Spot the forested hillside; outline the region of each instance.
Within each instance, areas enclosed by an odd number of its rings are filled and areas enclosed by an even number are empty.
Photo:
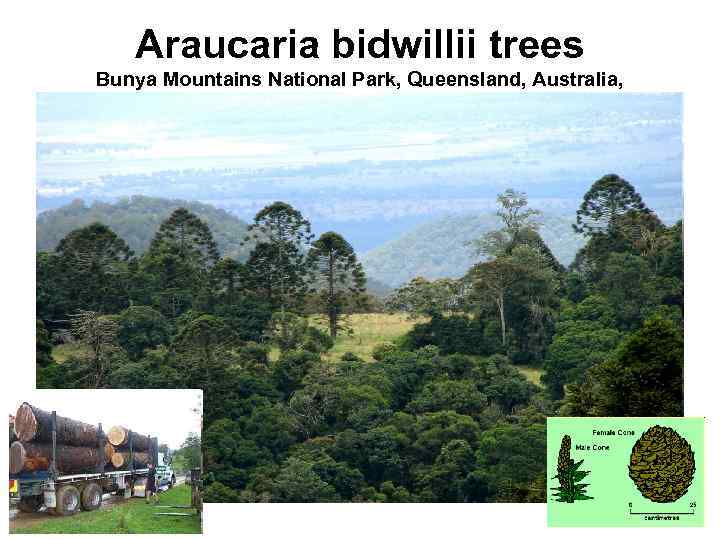
[[[424,224],[394,240],[388,242],[370,251],[361,257],[368,275],[395,287],[417,276],[433,279],[448,277],[454,278],[459,277],[473,264],[478,261],[478,256],[471,242],[499,226],[500,220],[494,213],[479,215],[451,215]],[[585,242],[583,237],[573,233],[572,227],[573,219],[552,215],[544,215],[539,231],[540,235],[556,257],[562,264],[567,265],[571,263],[575,255]]]
[[[247,233],[247,224],[227,211],[195,201],[188,201],[137,195],[121,199],[115,203],[95,202],[88,205],[80,199],[56,209],[42,212],[37,216],[36,237],[37,250],[45,252],[53,251],[63,237],[73,230],[89,225],[94,222],[101,222],[106,225],[127,242],[130,249],[136,254],[141,255],[149,246],[154,232],[167,217],[176,209],[180,207],[187,208],[206,222],[222,256],[244,262],[249,255],[252,243],[243,243]],[[392,290],[389,286],[369,276],[366,285],[367,290],[378,297],[383,297]]]
[[[89,204],[80,199],[56,209],[42,212],[37,216],[37,234],[36,243],[38,251],[53,251],[60,240],[73,230],[86,226],[94,222],[101,222],[111,228],[115,233],[126,241],[131,250],[137,253],[142,253],[147,249],[157,228],[176,209],[180,207],[187,208],[207,223],[222,255],[243,260],[249,255],[249,247],[241,245],[247,231],[247,224],[228,212],[200,202],[159,198],[137,195],[121,199],[114,203],[96,202]]]
[[[37,252],[37,385],[42,388],[203,388],[204,394],[203,460],[206,502],[545,502],[545,428],[547,416],[679,416],[683,414],[683,224],[664,225],[629,181],[610,173],[588,186],[571,228],[582,247],[565,267],[539,233],[544,216],[529,205],[526,194],[509,188],[497,196],[497,224],[470,240],[482,259],[464,267],[458,279],[414,276],[381,302],[366,293],[366,272],[352,245],[336,231],[315,231],[310,221],[293,205],[278,201],[261,209],[248,226],[242,247],[250,250],[245,262],[223,256],[208,223],[186,207],[175,208],[152,232],[152,240],[142,253],[133,253],[125,239],[101,220],[68,232],[51,252]],[[372,310],[401,315],[406,323],[393,339],[368,345],[369,332],[360,332],[353,350],[355,315]],[[457,238],[444,235],[437,249],[452,249]],[[342,341],[342,355],[328,354]],[[69,346],[72,351],[60,357],[56,349]],[[541,372],[538,382],[524,374]]]

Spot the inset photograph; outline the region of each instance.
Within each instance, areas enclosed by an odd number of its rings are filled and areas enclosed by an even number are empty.
[[[202,392],[198,390],[93,390],[89,391],[30,391],[9,414],[9,446],[10,533],[201,533],[202,512],[201,485],[202,460],[201,456]]]

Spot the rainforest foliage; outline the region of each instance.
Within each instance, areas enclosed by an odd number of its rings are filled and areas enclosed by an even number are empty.
[[[460,278],[429,280],[419,275],[382,300],[365,292],[366,275],[351,245],[339,234],[328,231],[316,238],[309,221],[291,205],[279,201],[263,208],[235,243],[248,257],[227,257],[207,222],[190,208],[179,207],[157,226],[142,251],[135,252],[116,230],[100,219],[67,232],[53,251],[37,253],[37,383],[42,388],[203,388],[204,396],[203,461],[207,502],[327,502],[331,501],[444,502],[546,501],[545,418],[551,415],[653,416],[683,414],[683,267],[682,222],[667,227],[644,204],[630,182],[611,174],[592,185],[578,210],[575,230],[584,243],[569,268],[562,265],[538,233],[543,218],[519,191],[508,190],[498,196],[498,227],[473,240],[478,259]],[[412,330],[391,342],[379,342],[367,359],[349,351],[332,363],[325,355],[341,336],[352,332],[351,313],[374,310],[397,311],[416,317]],[[541,384],[534,384],[523,374],[529,367],[542,372]],[[54,353],[64,347],[72,351],[62,357]]]

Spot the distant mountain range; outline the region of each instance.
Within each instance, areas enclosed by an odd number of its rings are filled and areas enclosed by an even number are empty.
[[[208,223],[222,255],[242,260],[246,259],[252,246],[242,246],[242,240],[246,236],[247,224],[227,211],[219,209],[211,205],[193,201],[142,196],[138,195],[119,199],[116,203],[95,202],[89,205],[79,199],[58,208],[40,213],[37,218],[37,229],[36,246],[39,251],[53,251],[60,240],[71,231],[94,222],[100,222],[106,225],[127,242],[131,249],[139,254],[146,250],[160,225],[176,208],[185,207]]]
[[[146,250],[160,225],[176,208],[185,207],[208,223],[222,255],[243,261],[247,259],[252,246],[241,243],[247,232],[247,223],[228,212],[208,204],[178,199],[169,199],[136,195],[131,197],[123,198],[114,203],[94,202],[88,205],[80,198],[56,209],[43,211],[36,218],[36,250],[41,251],[53,251],[61,239],[73,230],[98,221],[108,226],[119,236],[124,239],[136,254],[141,254]],[[379,296],[385,296],[391,290],[388,286],[369,277],[367,285],[368,291]]]
[[[430,279],[445,277],[460,277],[479,259],[469,242],[480,237],[485,233],[499,227],[499,221],[496,215],[488,213],[479,215],[452,215],[425,223],[402,236],[364,254],[361,259],[368,275],[393,287],[397,287],[415,277],[420,276]],[[584,243],[583,237],[573,232],[572,227],[573,220],[568,216],[544,215],[539,233],[559,261],[565,265],[569,264]]]
[[[100,222],[107,225],[126,241],[136,254],[140,254],[146,249],[162,221],[178,207],[186,207],[207,222],[220,249],[221,254],[244,262],[248,256],[252,246],[241,243],[247,232],[247,223],[229,212],[201,202],[145,196],[132,196],[113,203],[97,202],[90,204],[77,200],[55,209],[42,212],[37,216],[37,235],[36,246],[39,251],[53,251],[61,239],[71,231],[94,222]],[[479,259],[469,242],[500,226],[497,216],[490,212],[477,214],[453,214],[418,225],[375,248],[359,255],[368,277],[367,291],[380,296],[388,294],[392,289],[418,276],[433,279],[444,277],[460,277]],[[543,214],[539,232],[558,260],[565,265],[569,265],[584,242],[583,237],[572,231],[573,216],[565,215]],[[325,230],[316,226],[313,230],[317,236]]]

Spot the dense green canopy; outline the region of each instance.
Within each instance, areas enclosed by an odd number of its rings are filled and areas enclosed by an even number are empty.
[[[123,239],[103,223],[90,223],[67,232],[53,252],[37,254],[37,383],[41,388],[202,388],[204,392],[202,454],[206,502],[545,502],[545,422],[549,415],[681,415],[683,410],[683,267],[682,222],[668,228],[649,210],[629,182],[611,174],[592,185],[578,211],[578,235],[587,240],[570,267],[565,269],[537,231],[543,219],[520,191],[508,190],[498,195],[498,225],[474,240],[483,258],[467,264],[456,277],[433,280],[418,275],[396,290],[385,304],[364,291],[365,273],[351,245],[339,234],[327,231],[314,241],[309,220],[287,203],[275,202],[258,212],[244,241],[248,258],[224,257],[209,223],[190,208],[174,208],[158,225],[148,249],[135,256]],[[385,341],[367,333],[347,338],[356,320],[346,315],[370,310],[385,311],[377,318],[388,325],[394,316],[408,324],[398,338]],[[189,438],[178,458],[190,464],[200,462],[197,439]]]

